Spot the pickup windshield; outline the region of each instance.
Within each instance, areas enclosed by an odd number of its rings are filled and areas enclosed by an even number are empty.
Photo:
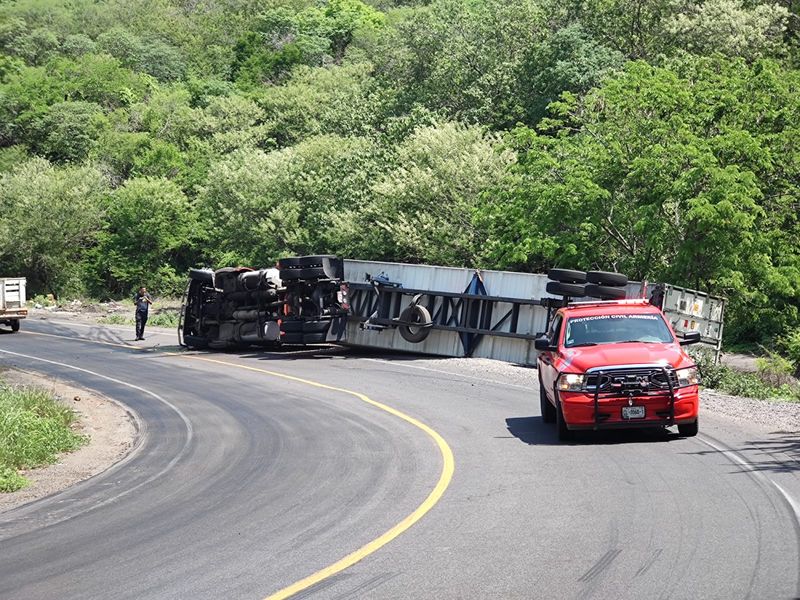
[[[598,344],[647,342],[648,343],[670,343],[674,341],[672,334],[661,316],[654,314],[619,314],[617,315],[601,315],[571,318],[567,321],[565,336],[565,347],[589,346]]]

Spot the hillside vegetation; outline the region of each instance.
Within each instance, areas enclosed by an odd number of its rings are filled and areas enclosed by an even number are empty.
[[[728,342],[771,344],[800,361],[800,92],[797,0],[775,3],[746,0],[319,0],[8,0],[0,6],[0,261],[7,274],[28,276],[33,292],[119,296],[143,281],[160,294],[178,293],[188,266],[233,264],[268,265],[283,254],[337,253],[352,257],[542,272],[553,266],[622,271],[632,277],[699,288],[729,297]]]

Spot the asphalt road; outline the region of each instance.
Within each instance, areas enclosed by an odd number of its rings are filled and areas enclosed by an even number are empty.
[[[19,334],[0,336],[0,365],[33,369],[99,391],[127,405],[140,423],[140,438],[131,456],[110,470],[61,493],[0,515],[0,599],[210,598],[265,598],[357,552],[358,563],[298,587],[294,598],[744,598],[763,599],[800,597],[800,464],[790,454],[798,448],[797,435],[761,436],[705,415],[699,438],[685,439],[663,431],[593,433],[568,446],[557,442],[554,428],[539,419],[538,391],[500,381],[484,382],[480,373],[456,373],[416,368],[414,356],[389,356],[377,361],[350,351],[179,353],[173,337],[150,335],[148,351],[126,348],[132,336],[119,330],[30,320]],[[451,480],[447,472],[448,451],[455,457]]]

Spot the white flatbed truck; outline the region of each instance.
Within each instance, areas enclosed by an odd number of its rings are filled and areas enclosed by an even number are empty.
[[[20,321],[27,317],[28,311],[26,307],[26,278],[18,278],[0,278],[0,324],[10,326],[12,332],[17,332],[20,327]]]

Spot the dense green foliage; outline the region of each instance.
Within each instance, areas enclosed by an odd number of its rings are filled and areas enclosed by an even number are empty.
[[[31,468],[54,462],[58,454],[76,449],[87,441],[86,437],[75,433],[70,427],[76,418],[74,412],[60,404],[46,391],[33,388],[21,388],[9,386],[0,380],[0,492],[11,492],[27,485],[27,480],[17,473],[18,469]]]
[[[662,280],[728,296],[728,341],[773,345],[800,364],[800,85],[797,4],[734,0],[567,0],[200,0],[188,3],[175,0],[11,0],[0,6],[0,262],[9,273],[29,276],[33,292],[123,296],[143,282],[160,294],[177,293],[187,266],[238,263],[268,265],[283,254],[338,253],[353,257],[543,271],[552,266],[620,270],[635,278]]]

